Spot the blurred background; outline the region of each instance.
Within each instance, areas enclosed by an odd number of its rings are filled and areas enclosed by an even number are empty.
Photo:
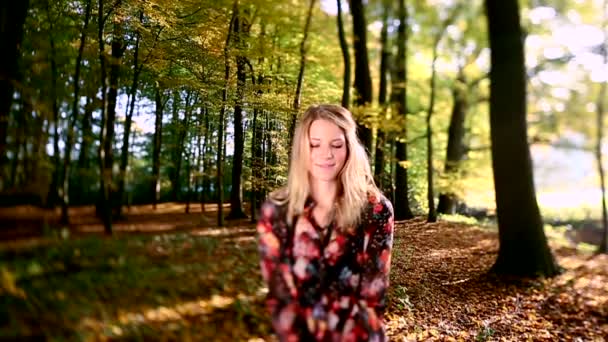
[[[120,247],[105,240],[83,241],[84,246],[43,250],[28,260],[3,269],[4,289],[20,297],[15,278],[44,274],[44,267],[30,260],[68,260],[89,250],[91,260],[105,260],[101,268],[126,262],[120,248],[146,251],[161,259],[168,249],[178,246],[185,259],[194,247],[212,248],[208,240],[153,237],[159,233],[216,227],[199,234],[221,234],[223,227],[234,227],[230,234],[247,238],[237,227],[254,221],[259,207],[269,192],[286,183],[293,121],[311,104],[334,103],[350,108],[360,125],[360,137],[368,149],[377,184],[393,201],[404,193],[415,216],[429,212],[429,190],[440,216],[496,223],[489,118],[490,53],[483,1],[428,0],[403,2],[375,0],[362,1],[182,0],[25,0],[1,3],[0,12],[0,237],[6,245],[44,244],[47,238],[66,240],[73,236],[131,233],[147,235],[145,243]],[[600,245],[603,189],[600,176],[607,165],[604,115],[608,77],[608,6],[605,0],[528,0],[519,2],[525,54],[528,141],[532,157],[536,195],[544,222],[568,231],[574,241]],[[26,314],[16,326],[35,318],[31,302],[20,302]],[[68,272],[75,266],[68,262],[51,272]],[[399,169],[408,174],[405,186],[397,181]],[[1,255],[5,261],[20,254],[11,250]],[[7,317],[16,306],[4,306],[0,313]],[[122,281],[135,287],[135,279]],[[513,167],[513,176],[524,172]]]

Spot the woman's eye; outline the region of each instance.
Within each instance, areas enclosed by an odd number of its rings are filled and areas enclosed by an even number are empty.
[[[340,145],[332,145],[332,147],[338,149],[343,147],[343,144],[338,144]]]
[[[316,148],[320,146],[321,145],[315,145],[311,144],[310,147],[312,148]]]

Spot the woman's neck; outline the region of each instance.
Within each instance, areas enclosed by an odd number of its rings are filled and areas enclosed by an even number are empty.
[[[310,179],[311,195],[316,204],[317,207],[328,209],[333,207],[338,194],[338,181],[317,181],[313,179]]]

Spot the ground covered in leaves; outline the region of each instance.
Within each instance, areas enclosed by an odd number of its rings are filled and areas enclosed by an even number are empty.
[[[132,208],[123,223],[116,225],[117,233],[111,239],[97,234],[100,228],[84,218],[69,229],[0,243],[0,338],[46,337],[55,340],[136,340],[273,341],[271,330],[263,305],[265,291],[258,268],[254,226],[245,221],[231,222],[229,228],[212,227],[214,212],[183,214],[183,206],[175,205],[156,208]],[[608,260],[606,256],[581,252],[553,230],[549,233],[552,249],[564,272],[555,278],[535,280],[505,280],[486,275],[498,252],[497,232],[491,228],[445,221],[427,225],[422,218],[397,223],[387,317],[387,331],[392,341],[435,341],[566,340],[603,341],[608,335]]]

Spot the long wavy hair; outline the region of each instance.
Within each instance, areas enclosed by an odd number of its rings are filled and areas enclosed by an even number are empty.
[[[286,186],[270,194],[270,199],[281,205],[287,205],[287,223],[291,226],[294,217],[303,213],[306,202],[311,195],[309,176],[310,144],[309,135],[310,126],[314,121],[322,119],[334,123],[343,131],[346,140],[347,156],[343,167],[338,174],[339,184],[339,189],[336,207],[336,216],[337,224],[344,229],[351,231],[357,226],[360,221],[362,213],[370,195],[378,196],[380,192],[374,182],[366,151],[357,137],[357,126],[349,110],[337,105],[322,104],[309,107],[303,115],[296,127],[292,147],[288,181]]]

